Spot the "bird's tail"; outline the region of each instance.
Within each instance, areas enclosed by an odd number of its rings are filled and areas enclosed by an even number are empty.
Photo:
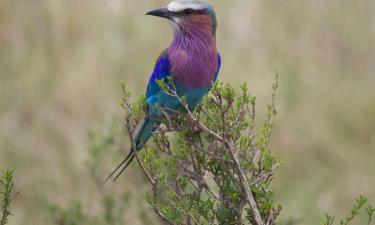
[[[132,140],[135,146],[135,151],[139,151],[144,147],[145,143],[149,140],[152,135],[152,134],[156,129],[158,125],[158,121],[150,118],[146,117],[143,122],[138,128],[135,136]],[[106,182],[112,178],[114,176],[113,181],[116,181],[119,177],[127,168],[134,159],[135,155],[132,147],[129,153],[125,158],[113,171],[108,177],[105,181]],[[118,174],[115,176],[116,172]]]
[[[152,135],[152,134],[157,128],[159,124],[159,123],[157,120],[146,117],[141,125],[136,130],[136,135],[133,139],[133,144],[134,142],[137,151],[141,150],[144,146],[145,143],[149,140]]]

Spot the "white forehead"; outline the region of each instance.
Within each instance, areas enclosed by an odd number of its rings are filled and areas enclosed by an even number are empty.
[[[172,1],[167,7],[168,10],[172,12],[179,12],[184,10],[187,9],[199,10],[207,8],[208,5],[209,4],[198,0],[174,0],[176,1]]]

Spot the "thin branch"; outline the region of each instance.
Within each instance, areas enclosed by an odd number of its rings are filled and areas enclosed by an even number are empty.
[[[239,202],[239,206],[236,210],[236,215],[237,213],[236,217],[237,217],[236,221],[236,225],[242,225],[243,223],[242,224],[242,219],[243,209],[245,205],[245,203],[242,199],[240,203]]]
[[[216,159],[217,160],[218,160],[225,163],[231,164],[234,163],[228,160],[223,159],[222,157],[218,156],[214,153],[204,148],[199,146],[194,143],[193,142],[193,147],[197,148],[198,149],[209,156]]]
[[[256,202],[252,193],[250,189],[250,186],[244,173],[242,169],[238,158],[234,151],[230,146],[229,148],[230,152],[233,159],[236,170],[240,180],[241,187],[245,195],[246,200],[250,207],[254,218],[257,225],[265,225],[265,224],[261,216]]]
[[[188,113],[189,117],[188,118],[196,125],[204,131],[214,136],[215,138],[224,143],[224,139],[222,137],[206,127],[206,126],[199,121],[190,110],[187,104],[180,98],[175,90],[172,90],[168,85],[167,87],[170,92],[171,90],[170,94],[171,96],[176,97]]]
[[[154,185],[155,185],[155,180],[150,174],[145,167],[143,162],[139,157],[137,150],[136,152],[136,147],[133,141],[132,140],[133,135],[131,127],[130,128],[129,124],[126,124],[126,126],[130,140],[131,144],[131,153],[132,151],[134,155],[143,172],[146,176],[151,184]]]

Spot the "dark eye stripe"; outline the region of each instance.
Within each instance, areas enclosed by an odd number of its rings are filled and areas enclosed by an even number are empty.
[[[206,10],[204,9],[200,10],[196,10],[189,8],[182,11],[178,12],[176,12],[176,14],[181,16],[188,15],[196,15],[205,14],[206,12]]]
[[[194,13],[194,10],[189,8],[187,9],[186,9],[182,12],[185,14],[189,14]]]

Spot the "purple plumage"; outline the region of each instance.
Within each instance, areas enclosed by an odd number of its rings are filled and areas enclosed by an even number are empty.
[[[179,24],[174,28],[174,39],[168,50],[168,53],[171,65],[171,72],[175,77],[175,81],[185,86],[189,90],[206,87],[210,87],[218,70],[218,52],[216,46],[215,32],[214,31],[216,23],[210,14],[200,14],[198,15],[194,15],[183,19],[183,21],[178,21]]]

